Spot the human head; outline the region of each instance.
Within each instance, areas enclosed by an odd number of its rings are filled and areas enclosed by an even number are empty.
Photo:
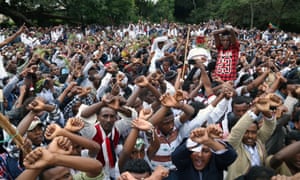
[[[140,94],[139,97],[141,100],[147,102],[149,104],[150,104],[155,101],[156,98],[152,92],[147,89],[142,89]]]
[[[249,169],[249,170],[246,174],[239,177],[235,180],[267,180],[271,179],[271,177],[275,175],[274,169],[273,171],[272,169],[262,166],[254,166]]]
[[[232,108],[234,115],[238,118],[242,117],[250,107],[250,102],[251,102],[249,98],[244,96],[235,96],[234,98],[233,96],[232,103]]]
[[[211,56],[209,51],[207,49],[196,47],[198,48],[194,48],[189,51],[187,58],[189,60],[193,59],[194,60],[201,60],[201,62],[207,65],[208,61],[212,60],[211,59]]]
[[[101,126],[107,135],[108,134],[111,132],[115,122],[116,122],[117,118],[117,112],[113,109],[109,107],[105,106],[106,107],[102,107],[99,112],[97,118]]]
[[[40,146],[43,140],[43,125],[39,118],[36,116],[35,115],[35,120],[32,121],[27,131],[27,135],[28,139],[30,139],[33,145],[38,146]]]
[[[137,179],[140,179],[149,177],[151,174],[151,169],[148,163],[143,159],[132,159],[128,161],[127,162],[124,167],[122,172],[126,172],[127,171],[133,176]]]
[[[228,49],[231,44],[230,37],[229,33],[223,33],[221,37],[221,43],[223,47],[223,49]]]
[[[164,41],[159,41],[157,44],[159,49],[162,49],[165,43]]]
[[[169,59],[164,59],[162,63],[162,69],[164,72],[168,72],[170,68],[171,64],[171,63]]]
[[[145,155],[145,143],[143,139],[141,138],[137,138],[135,145],[132,152],[131,153],[130,158],[133,159],[143,159]]]
[[[164,135],[168,135],[173,131],[174,125],[174,115],[172,111],[173,110],[168,110],[168,111],[165,116],[163,121],[162,121],[158,124],[158,128]]]
[[[69,168],[61,166],[56,166],[58,167],[51,167],[47,168],[40,174],[39,179],[42,180],[71,180],[73,179]]]
[[[212,153],[209,147],[205,145],[199,145],[201,146],[192,149],[193,153],[190,156],[190,157],[192,160],[193,165],[196,170],[199,171],[203,170],[206,167],[210,160],[212,155]]]
[[[255,146],[257,138],[257,135],[259,127],[257,122],[255,120],[248,128],[243,136],[242,141],[245,145],[251,146]]]
[[[165,80],[168,80],[166,81],[173,83],[171,84],[175,83],[176,78],[177,76],[177,72],[173,70],[168,71],[170,72],[165,73],[164,78],[165,76]]]

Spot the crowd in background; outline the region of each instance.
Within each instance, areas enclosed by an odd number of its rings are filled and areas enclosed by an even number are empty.
[[[259,177],[269,179],[299,178],[300,166],[300,34],[287,32],[269,26],[266,30],[252,29],[241,29],[217,20],[191,25],[178,24],[165,20],[159,24],[144,22],[119,26],[105,26],[91,25],[83,27],[72,27],[65,25],[49,27],[28,27],[24,25],[17,30],[0,28],[0,83],[3,95],[0,99],[1,111],[23,138],[23,147],[16,146],[14,140],[15,136],[2,130],[1,134],[0,177],[4,179],[111,179],[129,180],[136,179],[167,179],[171,180],[184,179],[254,179]]]

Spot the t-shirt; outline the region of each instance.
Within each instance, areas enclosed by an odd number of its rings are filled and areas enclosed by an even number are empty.
[[[218,56],[216,64],[215,73],[215,75],[220,77],[223,81],[235,80],[237,76],[237,67],[239,55],[239,43],[237,42],[233,45],[229,46],[229,48],[225,50],[224,50],[223,46],[219,46],[217,47],[218,51]]]
[[[85,172],[80,172],[74,175],[73,174],[73,179],[76,180],[104,180],[104,176],[105,178],[103,171],[97,176],[95,177],[88,177]]]

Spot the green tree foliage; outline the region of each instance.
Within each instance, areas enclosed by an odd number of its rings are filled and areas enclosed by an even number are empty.
[[[5,0],[0,0],[0,12],[10,17],[17,23],[25,22],[28,24],[32,24],[45,25],[54,23],[61,20],[57,22],[76,23],[84,24],[87,23],[114,24],[128,22],[135,18],[135,11],[136,9],[134,0],[66,0],[10,0],[8,4]]]
[[[250,28],[255,26],[261,29],[265,29],[270,21],[274,24],[285,30],[296,31],[300,29],[300,11],[298,11],[300,4],[300,0],[155,0],[72,0],[0,0],[0,13],[12,18],[18,24],[25,22],[28,24],[47,25],[58,23],[85,24],[97,23],[98,24],[115,24],[133,22],[137,22],[138,19],[145,19],[154,22],[161,22],[163,18],[169,21],[176,21],[195,24],[212,19],[220,19],[225,22],[229,22],[240,27],[245,27]]]
[[[160,0],[155,4],[153,5],[152,10],[148,17],[149,17],[151,21],[157,22],[161,22],[163,20],[161,19],[166,19],[170,21],[173,21],[174,19],[174,0]]]
[[[175,18],[182,20],[189,23],[197,23],[211,19],[220,19],[225,22],[230,22],[240,27],[245,27],[250,28],[255,26],[256,27],[262,29],[266,28],[270,21],[271,22],[276,25],[280,28],[284,30],[297,31],[299,32],[300,26],[300,18],[298,9],[300,8],[300,0],[185,0],[187,1],[175,0]],[[185,19],[180,15],[180,10],[184,10],[184,14],[188,14]]]

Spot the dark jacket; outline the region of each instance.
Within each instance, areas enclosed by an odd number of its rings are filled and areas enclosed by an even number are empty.
[[[226,170],[229,165],[234,162],[237,156],[237,154],[233,148],[227,143],[226,142],[227,148],[228,150],[221,154],[216,154],[212,152],[212,155],[210,160],[206,167],[201,171],[202,175],[202,180],[222,180],[223,178],[223,170]],[[194,180],[201,180],[200,178],[199,171],[196,170],[193,165],[192,160],[190,156],[193,152],[189,150],[186,146],[186,140],[184,140],[182,144],[175,149],[175,150],[172,154],[172,162],[176,165],[177,169],[177,173],[179,177],[179,179]]]

